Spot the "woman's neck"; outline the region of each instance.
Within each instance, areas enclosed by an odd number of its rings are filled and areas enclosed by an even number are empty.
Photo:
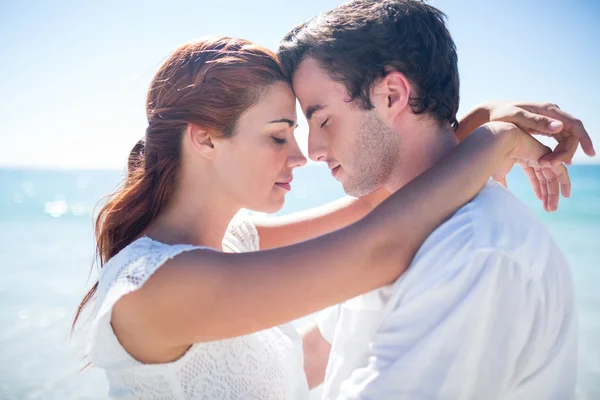
[[[170,202],[155,221],[146,229],[145,234],[155,240],[168,244],[190,244],[200,246],[205,246],[221,250],[223,237],[231,220],[240,209],[234,202],[222,195],[219,189],[209,184],[203,185],[196,180],[193,184],[186,184],[186,180],[182,179]]]

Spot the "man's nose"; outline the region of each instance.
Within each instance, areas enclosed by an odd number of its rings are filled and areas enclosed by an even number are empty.
[[[327,141],[323,135],[312,130],[309,130],[308,139],[308,151],[310,159],[314,161],[326,161],[327,157]]]

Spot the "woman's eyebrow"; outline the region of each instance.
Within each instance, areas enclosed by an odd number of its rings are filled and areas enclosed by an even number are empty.
[[[295,121],[285,118],[281,118],[283,119],[274,120],[269,122],[270,124],[277,123],[286,123],[290,126],[288,127],[298,126],[295,122]]]

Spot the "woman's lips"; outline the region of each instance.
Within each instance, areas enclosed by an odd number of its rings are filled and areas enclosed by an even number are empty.
[[[292,190],[291,189],[291,186],[292,178],[279,182],[277,182],[274,184],[288,191]]]

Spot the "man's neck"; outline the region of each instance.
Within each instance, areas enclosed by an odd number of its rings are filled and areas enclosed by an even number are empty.
[[[437,124],[422,121],[414,123],[410,126],[402,128],[402,131],[411,133],[403,135],[401,154],[399,154],[399,162],[396,164],[390,180],[386,185],[386,189],[393,193],[408,183],[437,163],[449,153],[458,143],[453,131],[450,127],[441,127]]]

